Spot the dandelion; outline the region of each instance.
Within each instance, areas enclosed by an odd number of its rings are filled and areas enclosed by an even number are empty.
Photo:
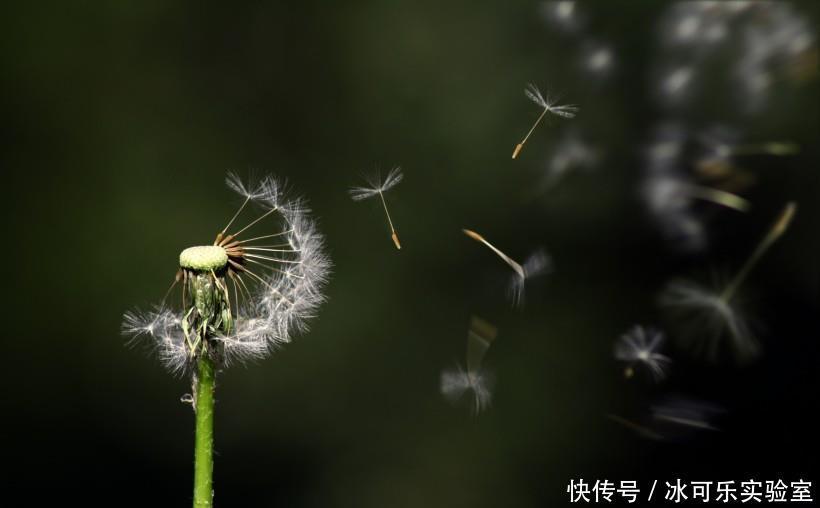
[[[554,115],[566,118],[574,118],[578,110],[577,106],[571,105],[557,105],[557,99],[545,98],[537,87],[530,83],[525,90],[525,95],[532,101],[540,107],[544,109],[522,141],[517,144],[512,155],[512,159],[515,159],[534,130],[548,112]]]
[[[796,203],[790,202],[784,208],[773,225],[734,277],[721,289],[715,290],[690,281],[678,281],[671,283],[661,295],[660,302],[674,316],[684,321],[686,326],[682,334],[684,345],[689,347],[697,354],[705,353],[708,358],[714,360],[718,352],[718,339],[727,334],[738,359],[743,360],[756,356],[758,349],[758,344],[752,335],[750,326],[737,299],[737,292],[749,273],[768,249],[785,233],[796,212]]]
[[[505,254],[489,242],[481,235],[469,229],[461,230],[469,237],[485,245],[504,261],[514,272],[510,280],[508,287],[508,296],[511,300],[513,305],[517,306],[523,303],[526,283],[529,280],[545,273],[551,270],[552,263],[550,258],[543,249],[538,249],[527,258],[523,264],[520,264]]]
[[[378,195],[385,211],[389,226],[391,230],[391,237],[397,249],[401,249],[401,245],[393,224],[384,198],[383,193],[389,190],[402,181],[403,177],[400,167],[394,167],[383,181],[378,177],[366,180],[370,187],[353,187],[349,189],[349,193],[354,201],[361,201],[372,197]]]
[[[457,364],[454,368],[444,370],[441,375],[441,391],[445,398],[454,403],[462,399],[463,395],[468,392],[472,393],[470,403],[473,413],[477,414],[488,408],[491,402],[493,379],[491,375],[482,369],[482,363],[488,349],[497,336],[497,328],[480,318],[472,316],[468,332],[466,358],[466,370]]]
[[[150,338],[163,364],[172,372],[191,375],[193,392],[185,398],[195,408],[196,420],[194,506],[212,506],[212,497],[214,385],[217,371],[234,363],[264,358],[282,344],[289,342],[294,332],[304,330],[307,319],[313,317],[319,304],[324,300],[322,291],[329,272],[330,263],[324,252],[322,238],[299,200],[286,201],[280,185],[270,176],[254,186],[248,186],[235,175],[229,174],[226,181],[228,187],[242,196],[244,201],[225,227],[217,234],[213,244],[186,248],[179,256],[179,270],[171,289],[181,283],[180,308],[164,303],[149,312],[134,311],[124,314],[123,333],[130,336]],[[250,203],[260,205],[262,212],[242,228],[231,227]]]
[[[666,356],[658,352],[665,339],[663,332],[653,328],[645,328],[637,324],[628,332],[622,335],[615,345],[614,353],[616,358],[627,363],[625,371],[625,377],[630,378],[634,375],[634,365],[644,365],[657,382],[666,376],[666,369],[671,360]]]

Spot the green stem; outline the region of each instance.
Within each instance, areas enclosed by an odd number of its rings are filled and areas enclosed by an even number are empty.
[[[212,507],[213,495],[212,483],[213,463],[213,422],[215,373],[214,364],[204,351],[200,356],[198,363],[198,370],[195,390],[196,396],[195,474],[194,485],[194,508],[201,507]]]

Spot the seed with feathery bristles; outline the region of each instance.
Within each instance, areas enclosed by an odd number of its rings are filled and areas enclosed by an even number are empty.
[[[663,332],[653,328],[645,328],[640,325],[636,325],[628,332],[622,335],[616,343],[614,350],[615,357],[619,360],[627,363],[625,370],[625,375],[628,379],[634,375],[634,366],[643,365],[650,373],[655,381],[665,378],[667,366],[671,361],[668,357],[658,352],[665,339]]]
[[[546,273],[552,269],[552,263],[551,259],[543,249],[539,249],[534,252],[527,258],[523,264],[518,263],[488,241],[483,236],[476,232],[468,229],[461,229],[468,237],[481,243],[486,246],[507,264],[514,272],[510,280],[507,293],[513,305],[516,306],[523,304],[525,292],[526,282],[533,278]]]
[[[468,332],[466,355],[466,370],[457,364],[454,368],[445,369],[441,375],[440,385],[441,391],[445,398],[454,403],[460,401],[465,393],[472,392],[472,398],[468,401],[474,414],[478,414],[489,407],[492,398],[493,376],[486,371],[482,369],[482,363],[487,351],[497,335],[497,328],[480,318],[473,316],[470,321]]]
[[[674,426],[679,433],[684,428],[695,430],[702,430],[717,431],[714,420],[717,415],[725,412],[722,408],[714,404],[679,396],[671,396],[651,408],[652,416],[656,423]]]
[[[573,118],[579,109],[573,105],[561,105],[557,104],[557,99],[546,98],[536,86],[530,83],[525,90],[525,95],[536,104],[543,109],[542,113],[538,117],[526,135],[516,146],[512,154],[512,159],[516,159],[521,150],[523,149],[524,145],[535,129],[547,113],[566,118]]]
[[[391,237],[397,249],[401,249],[401,245],[396,231],[393,225],[383,194],[387,191],[395,186],[402,181],[403,177],[400,167],[396,166],[391,170],[383,181],[378,176],[374,178],[367,178],[368,187],[353,187],[349,189],[349,194],[354,201],[361,201],[378,195],[379,196],[385,212],[391,232]]]
[[[738,290],[750,272],[769,248],[786,232],[796,213],[796,203],[790,202],[783,209],[771,227],[752,253],[729,283],[717,289],[705,287],[692,281],[676,281],[669,284],[660,297],[660,303],[674,317],[681,321],[683,327],[679,335],[684,345],[712,360],[716,359],[718,353],[719,339],[726,335],[730,339],[732,348],[739,360],[746,360],[758,354],[759,347],[737,296]]]

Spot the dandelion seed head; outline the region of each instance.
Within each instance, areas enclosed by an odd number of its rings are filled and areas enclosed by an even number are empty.
[[[148,312],[132,311],[124,314],[123,333],[133,337],[149,336],[162,363],[173,373],[189,372],[200,354],[205,354],[204,341],[208,344],[207,353],[222,366],[262,359],[282,344],[289,342],[295,333],[306,330],[308,320],[315,316],[317,308],[324,300],[323,289],[328,277],[331,264],[324,250],[323,241],[301,200],[287,200],[282,184],[272,177],[267,177],[252,186],[233,174],[228,174],[226,185],[246,200],[213,244],[185,249],[180,256],[183,307],[178,309],[166,303]],[[249,202],[262,209],[245,227],[231,227]],[[194,316],[198,314],[207,317],[204,321]]]

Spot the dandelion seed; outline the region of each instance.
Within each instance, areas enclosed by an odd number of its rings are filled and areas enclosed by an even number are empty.
[[[582,50],[581,61],[581,68],[596,78],[606,78],[613,69],[615,62],[615,55],[613,49],[609,46],[605,44],[597,42],[587,42]]]
[[[658,352],[665,339],[664,334],[658,330],[637,325],[628,332],[622,335],[615,345],[614,353],[616,358],[627,363],[625,370],[625,377],[630,378],[634,375],[634,366],[643,365],[650,373],[655,381],[659,381],[666,376],[666,369],[671,360],[666,356]]]
[[[650,408],[648,418],[642,418],[640,423],[612,414],[605,415],[611,420],[634,432],[640,436],[652,440],[683,440],[700,431],[718,431],[715,421],[725,411],[720,407],[710,403],[681,396],[670,396]]]
[[[385,211],[389,226],[391,230],[391,237],[397,249],[401,249],[401,245],[384,199],[383,193],[392,188],[402,181],[403,177],[400,167],[393,167],[383,182],[379,177],[372,179],[367,179],[369,187],[354,187],[349,189],[349,193],[354,201],[361,201],[372,197],[378,195]]]
[[[444,370],[441,375],[441,391],[445,398],[453,403],[459,402],[468,391],[473,396],[468,400],[473,413],[478,414],[489,407],[492,398],[493,376],[482,369],[482,363],[487,351],[497,335],[497,329],[492,325],[473,315],[468,332],[466,358],[466,370],[457,364],[454,368]]]
[[[653,440],[662,440],[664,437],[648,427],[614,414],[607,414],[606,417],[611,420],[633,431],[642,437],[644,437]]]
[[[739,136],[731,130],[723,127],[715,127],[700,136],[699,140],[703,148],[703,153],[697,162],[697,168],[700,173],[714,179],[721,178],[735,177],[734,181],[742,180],[742,174],[735,168],[732,158],[739,156],[765,155],[772,156],[789,156],[798,153],[800,149],[797,144],[787,141],[773,141],[758,143],[738,143]]]
[[[571,171],[577,168],[588,170],[595,166],[599,157],[597,150],[584,141],[575,131],[570,130],[563,137],[547,163],[546,170],[536,192],[541,193],[554,187]]]
[[[489,242],[481,235],[469,229],[461,229],[467,236],[485,245],[504,261],[514,272],[508,286],[508,295],[515,307],[523,303],[526,283],[530,279],[546,273],[551,270],[552,264],[550,258],[543,249],[537,250],[526,259],[523,265],[517,262],[505,254]]]
[[[522,141],[517,144],[512,155],[512,159],[515,159],[523,148],[524,145],[544,116],[548,113],[565,118],[574,118],[579,109],[573,105],[557,105],[557,99],[545,98],[537,87],[533,84],[529,84],[525,91],[525,95],[536,104],[543,109],[543,110]]]
[[[576,2],[571,0],[562,0],[560,1],[546,1],[541,3],[539,10],[543,18],[551,25],[567,32],[573,32],[583,25],[583,21],[576,8]]]
[[[702,201],[744,213],[750,209],[750,203],[741,196],[713,186],[699,184],[694,182],[692,176],[681,170],[683,163],[682,159],[687,135],[681,128],[675,125],[664,125],[657,131],[656,139],[646,152],[648,164],[646,174],[642,183],[641,194],[651,216],[656,222],[664,235],[686,251],[699,251],[706,247],[706,229],[693,206],[696,201]]]
[[[544,250],[540,249],[528,256],[522,266],[523,270],[523,276],[517,273],[517,272],[510,277],[507,293],[514,307],[524,304],[526,284],[531,279],[550,271],[552,266],[551,260]]]
[[[668,397],[664,402],[652,407],[652,417],[659,424],[665,424],[671,434],[674,426],[674,431],[679,432],[686,428],[694,430],[704,430],[715,431],[719,430],[713,422],[716,416],[724,412],[722,408],[713,404],[678,396]]]
[[[215,376],[218,370],[235,363],[263,358],[280,345],[289,342],[294,332],[305,329],[306,323],[324,299],[322,291],[331,264],[324,252],[323,242],[301,201],[286,201],[277,181],[269,176],[255,186],[248,186],[232,173],[226,179],[227,186],[246,199],[211,244],[188,247],[179,254],[179,271],[172,288],[181,281],[181,308],[175,309],[165,303],[150,312],[133,311],[124,313],[122,332],[135,338],[150,337],[161,361],[171,372],[191,374],[193,392],[182,399],[193,406],[196,416],[196,437],[194,505],[211,507],[213,491],[211,482],[213,462],[212,443]],[[231,229],[250,202],[262,206],[262,213],[242,227]],[[251,229],[272,232],[246,239]],[[255,243],[276,237],[274,246]]]
[[[759,347],[751,332],[751,328],[740,303],[737,299],[737,292],[749,273],[763,255],[786,231],[796,212],[796,204],[788,203],[770,229],[741,268],[728,284],[717,290],[689,281],[676,281],[668,285],[660,297],[660,304],[685,325],[680,334],[682,342],[696,354],[705,356],[711,360],[715,360],[718,354],[719,345],[718,340],[727,335],[738,360],[748,360],[758,353]]]

